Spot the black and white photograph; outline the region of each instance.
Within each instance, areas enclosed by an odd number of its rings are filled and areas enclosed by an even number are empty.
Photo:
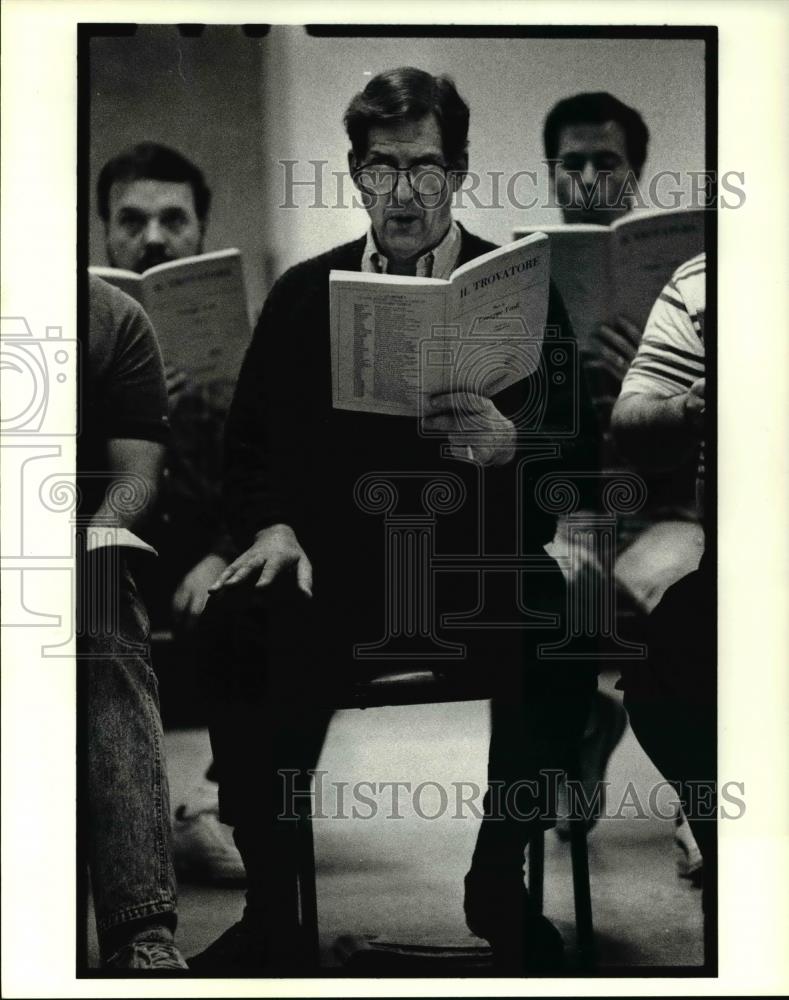
[[[785,452],[777,448],[781,339],[751,346],[764,319],[743,330],[745,278],[733,295],[732,268],[772,267],[770,245],[736,235],[766,180],[730,151],[728,124],[733,35],[712,4],[666,5],[666,16],[592,18],[593,6],[556,4],[556,23],[519,4],[511,21],[455,20],[447,3],[425,24],[351,4],[346,21],[259,5],[140,4],[84,5],[68,24],[70,113],[52,117],[51,143],[68,149],[63,215],[35,218],[2,295],[3,451],[4,490],[3,635],[17,664],[27,639],[40,682],[3,682],[16,708],[4,756],[19,752],[23,718],[35,717],[66,781],[50,791],[53,830],[4,826],[4,868],[20,878],[12,849],[41,850],[62,818],[64,885],[43,922],[65,921],[58,944],[73,995],[111,996],[155,978],[160,995],[237,995],[248,979],[267,991],[374,993],[396,979],[407,991],[541,989],[715,994],[731,976],[775,995],[787,984],[781,946],[786,926],[785,688],[769,602],[787,594],[785,548],[768,514],[735,498],[785,477]],[[16,803],[52,784],[44,761],[3,782]],[[754,32],[788,26],[777,4],[755,4]],[[16,959],[11,995],[31,996],[35,975]],[[38,301],[17,296],[13,278],[37,268]],[[27,184],[48,184],[48,161],[30,158]],[[57,690],[69,719],[56,751]],[[55,276],[46,259],[51,244],[67,265]],[[3,197],[12,232],[23,214]],[[24,114],[17,96],[8,134]],[[46,603],[45,575],[61,602]],[[753,471],[731,461],[739,446]]]

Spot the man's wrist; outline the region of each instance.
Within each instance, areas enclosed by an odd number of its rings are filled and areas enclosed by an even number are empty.
[[[256,541],[265,535],[267,536],[273,533],[294,534],[292,527],[284,522],[277,522],[277,523],[265,526],[256,532],[254,538]]]

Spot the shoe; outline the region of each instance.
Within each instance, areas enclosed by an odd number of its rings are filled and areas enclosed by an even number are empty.
[[[492,954],[494,972],[499,975],[519,976],[556,974],[564,969],[564,944],[561,935],[554,925],[537,910],[524,885],[522,871],[515,871],[504,876],[499,872],[472,870],[465,877],[464,908],[467,926],[473,934],[489,942]]]
[[[199,975],[212,976],[216,975],[227,976],[253,976],[270,975],[268,948],[264,933],[247,922],[241,920],[232,926],[204,950],[188,960],[188,969]]]
[[[112,954],[104,964],[105,968],[115,970],[188,970],[189,967],[175,944],[158,941],[136,941],[122,947]]]
[[[244,885],[246,877],[243,862],[233,840],[231,828],[219,822],[218,805],[191,811],[187,804],[181,804],[176,810],[172,826],[173,836],[173,857],[176,874],[181,881],[209,883],[217,885],[229,884]]]
[[[675,822],[674,840],[676,857],[677,873],[679,877],[690,881],[695,888],[701,888],[703,873],[703,857],[694,837],[688,821],[682,809],[678,806]]]
[[[595,813],[586,817],[586,830],[591,830],[605,810],[605,774],[612,753],[623,737],[627,724],[627,713],[618,701],[598,691],[589,715],[594,727],[591,733],[583,737],[580,748],[580,779],[585,801],[591,806],[595,801],[599,789],[599,805],[595,805]],[[570,838],[570,804],[567,784],[565,780],[560,786],[557,807],[557,820],[555,831],[560,840],[566,843]],[[585,804],[582,800],[579,804],[583,810]]]

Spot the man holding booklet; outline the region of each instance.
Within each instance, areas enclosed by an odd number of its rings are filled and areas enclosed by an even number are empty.
[[[641,338],[642,329],[663,286],[677,266],[704,249],[704,212],[700,210],[631,212],[649,147],[649,131],[639,112],[607,92],[577,93],[558,102],[546,116],[543,133],[545,155],[550,167],[551,185],[565,224],[548,228],[552,250],[552,273],[571,315],[599,427],[601,463],[606,470],[620,468],[627,464],[613,442],[610,427],[613,406]],[[698,566],[704,537],[693,507],[694,468],[690,462],[682,469],[648,479],[648,501],[637,515],[620,519],[615,577],[622,597],[642,615],[650,612],[668,587]],[[598,691],[586,729],[581,756],[581,768],[589,801],[603,778],[607,762],[625,728],[625,714],[618,702]],[[702,858],[685,817],[680,810],[674,835],[679,876],[699,880]],[[561,556],[569,544],[561,521],[553,552]],[[595,559],[590,551],[583,571],[592,573]],[[567,823],[559,822],[556,832],[568,836]]]
[[[221,516],[222,433],[230,392],[249,333],[239,251],[203,252],[212,196],[201,169],[178,151],[154,142],[141,142],[106,161],[97,180],[97,209],[105,225],[106,253],[112,268],[94,267],[91,271],[136,298],[151,320],[164,358],[171,430],[160,493],[149,527],[149,536],[160,557],[140,569],[139,582],[154,632],[172,634],[172,641],[155,645],[155,654],[166,653],[168,665],[183,665],[183,676],[192,676],[199,649],[195,643],[195,626],[207,599],[208,588],[236,553]],[[243,879],[243,868],[234,844],[218,818],[217,790],[211,771],[198,779],[192,762],[170,762],[181,769],[181,784],[187,786],[185,801],[177,803],[173,820],[174,860],[178,877],[220,882]]]
[[[212,736],[223,820],[231,824],[249,877],[243,919],[189,964],[195,971],[248,974],[298,970],[295,824],[282,775],[315,768],[337,686],[389,654],[397,631],[400,666],[483,673],[493,690],[489,781],[514,795],[495,802],[491,790],[466,884],[465,909],[469,929],[490,941],[499,970],[511,972],[553,971],[561,967],[563,946],[558,931],[538,913],[523,884],[524,848],[532,832],[552,821],[548,771],[564,768],[583,728],[596,684],[596,670],[581,661],[541,660],[537,647],[564,637],[565,578],[542,548],[554,535],[556,515],[537,502],[534,486],[544,474],[593,470],[597,459],[588,434],[590,408],[575,374],[573,337],[560,299],[549,283],[545,241],[542,237],[499,249],[454,222],[450,202],[467,171],[468,108],[449,79],[407,67],[378,74],[351,101],[344,118],[350,142],[349,169],[372,224],[366,236],[296,266],[280,278],[268,297],[240,375],[226,434],[226,489],[229,523],[242,552],[219,577],[204,616],[208,637],[224,619],[227,639],[215,658]],[[437,553],[459,568],[431,575],[428,563],[413,556],[409,579],[397,577],[399,554],[384,548],[382,516],[423,519],[431,514]],[[429,589],[417,626],[397,628],[418,585]],[[487,574],[483,558],[491,552],[498,568]]]

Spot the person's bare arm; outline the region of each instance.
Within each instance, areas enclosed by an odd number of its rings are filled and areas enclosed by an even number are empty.
[[[165,451],[164,445],[152,441],[139,439],[111,438],[107,445],[108,471],[111,477],[104,494],[103,501],[93,517],[93,523],[123,528],[134,531],[142,524],[155,505]]]
[[[643,392],[628,394],[618,399],[613,409],[611,426],[617,445],[626,457],[641,468],[658,471],[677,467],[698,444],[703,435],[705,378],[694,381],[689,390],[669,397],[654,395]]]

